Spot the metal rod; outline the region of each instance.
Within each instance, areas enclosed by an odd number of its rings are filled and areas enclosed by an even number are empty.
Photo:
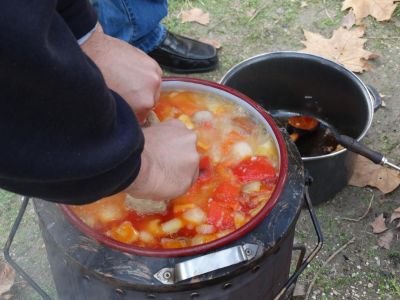
[[[305,269],[308,265],[316,256],[321,249],[323,245],[323,237],[321,229],[317,218],[312,206],[311,200],[309,196],[308,186],[306,185],[304,198],[315,230],[317,234],[317,239],[318,239],[316,247],[313,250],[305,260],[299,268],[288,280],[284,286],[279,293],[275,296],[274,300],[279,300],[296,281],[299,276]]]
[[[390,167],[398,171],[400,171],[400,167],[388,161],[386,157],[385,156],[382,160],[382,164]]]
[[[10,249],[15,236],[26,210],[28,204],[30,199],[29,197],[23,196],[22,199],[22,203],[17,216],[15,220],[10,233],[6,242],[3,253],[6,260],[15,270],[18,274],[22,276],[36,291],[44,300],[52,300],[52,298],[42,289],[40,287],[12,258],[10,254]]]

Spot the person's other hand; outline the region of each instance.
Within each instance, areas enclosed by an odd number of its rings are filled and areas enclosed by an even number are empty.
[[[123,41],[114,38],[103,33],[100,24],[97,29],[86,42],[81,45],[82,50],[93,60],[103,74],[108,87],[116,92],[125,99],[134,111],[141,125],[145,121],[147,114],[154,106],[158,100],[160,94],[161,78],[162,72],[157,62],[140,50]]]
[[[184,194],[195,181],[197,179],[199,170],[199,155],[196,149],[196,134],[192,131],[186,128],[184,124],[178,120],[170,120],[144,129],[145,143],[144,150],[142,154],[142,163],[140,171],[134,183],[125,191],[135,197],[143,199],[164,200],[168,200]]]

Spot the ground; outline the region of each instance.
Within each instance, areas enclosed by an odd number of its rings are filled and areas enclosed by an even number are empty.
[[[395,208],[400,206],[400,189],[384,196],[378,189],[352,187],[347,186],[333,199],[315,208],[325,237],[325,243],[321,252],[300,277],[298,284],[306,290],[315,274],[318,274],[310,298],[315,299],[400,299],[400,230],[396,230],[390,251],[377,246],[378,237],[372,233],[371,223],[377,215],[383,213],[388,217]],[[330,37],[333,30],[339,27],[345,12],[341,12],[342,1],[326,0],[322,1],[312,0],[299,1],[295,0],[209,0],[187,1],[171,0],[170,5],[170,13],[165,22],[170,30],[196,38],[206,37],[217,40],[223,45],[219,52],[221,63],[219,69],[213,72],[194,76],[217,81],[234,65],[242,60],[260,53],[284,50],[302,50],[303,29]],[[400,115],[400,10],[398,6],[390,22],[380,23],[370,18],[365,19],[367,44],[365,48],[379,55],[372,63],[374,69],[358,76],[365,82],[372,85],[383,95],[386,106],[376,112],[373,122],[364,142],[373,148],[382,152],[396,162],[400,163],[400,138],[398,122]],[[29,205],[27,216],[19,233],[13,250],[18,260],[27,270],[50,294],[55,295],[43,245],[33,210]],[[0,245],[4,244],[17,213],[20,202],[17,196],[3,191],[0,195]],[[182,24],[178,17],[180,10],[196,6],[210,13],[211,23],[207,26],[190,23]],[[315,241],[315,237],[307,213],[303,212],[296,227],[296,242],[305,243],[310,250]],[[22,278],[17,278],[16,283],[12,290],[13,299],[40,299]],[[355,241],[333,258],[325,267],[320,267],[334,252],[354,237]],[[371,209],[367,216],[359,222],[346,221],[341,218],[359,218],[366,210],[373,195],[374,198]]]

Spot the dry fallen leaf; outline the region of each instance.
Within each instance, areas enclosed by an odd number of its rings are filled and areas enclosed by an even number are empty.
[[[392,231],[386,231],[378,240],[378,244],[379,246],[388,250],[390,249],[390,246],[393,239],[394,235]]]
[[[205,38],[201,38],[200,41],[211,45],[215,47],[216,49],[220,49],[222,47],[220,42],[216,40],[212,39]]]
[[[375,219],[371,224],[371,225],[373,229],[373,233],[377,233],[378,234],[383,232],[387,230],[388,229],[385,224],[385,218],[383,217],[383,213],[376,217]]]
[[[309,4],[305,1],[301,1],[301,3],[300,7],[303,8],[307,7],[308,5]]]
[[[307,47],[300,52],[305,52],[321,56],[343,65],[352,71],[360,73],[370,70],[371,67],[366,60],[372,59],[378,56],[362,48],[367,39],[360,38],[364,35],[364,27],[357,27],[350,30],[341,27],[333,32],[332,38],[328,39],[318,34],[307,31],[304,31],[304,33],[306,40],[301,42]]]
[[[390,219],[390,223],[391,223],[395,220],[400,218],[400,207],[399,207],[397,208],[396,208],[392,214]]]
[[[0,263],[0,296],[2,296],[9,292],[14,283],[15,279],[15,272],[13,268],[7,264],[5,263]]]
[[[293,298],[296,299],[300,298],[304,298],[305,294],[306,296],[306,291],[305,286],[301,284],[298,281],[295,286],[295,288],[293,294]]]
[[[371,161],[359,155],[357,155],[355,159],[353,173],[348,183],[350,185],[361,187],[369,185],[377,188],[385,194],[394,191],[400,184],[400,173],[396,171],[380,165],[375,164]]]
[[[210,23],[210,18],[209,13],[204,13],[201,9],[197,8],[193,8],[189,10],[183,10],[181,13],[181,21],[182,23],[191,22],[196,22],[202,25],[206,25]]]
[[[396,2],[399,0],[344,0],[342,7],[342,11],[343,11],[349,8],[353,8],[356,19],[357,24],[359,24],[361,20],[369,15],[373,17],[378,21],[384,21],[390,19],[397,5]]]
[[[356,18],[352,9],[347,15],[343,17],[342,22],[342,26],[347,29],[351,29],[356,22]]]

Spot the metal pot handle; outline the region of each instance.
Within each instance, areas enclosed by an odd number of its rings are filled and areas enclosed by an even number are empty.
[[[207,273],[254,259],[257,255],[260,246],[255,244],[244,244],[225,249],[181,262],[170,268],[163,268],[153,276],[163,284],[173,284]]]
[[[10,254],[10,248],[21,222],[26,210],[30,198],[25,196],[22,199],[22,203],[17,216],[15,220],[8,238],[5,245],[3,253],[6,260],[14,269],[14,270],[28,282],[44,300],[52,300],[52,298],[31,278],[15,260],[13,260]]]
[[[317,244],[315,247],[305,260],[304,260],[300,266],[299,263],[304,255],[304,249],[300,246],[296,246],[296,250],[300,250],[301,252],[297,266],[296,270],[291,276],[282,288],[279,293],[275,296],[274,300],[278,300],[282,298],[291,287],[292,285],[296,283],[298,277],[305,269],[308,265],[316,256],[321,249],[323,245],[323,237],[321,229],[317,218],[312,206],[312,203],[309,194],[308,187],[311,183],[312,180],[310,176],[307,180],[304,195],[305,203],[309,212],[312,222],[318,238]]]
[[[368,84],[366,84],[366,86],[369,92],[372,97],[372,102],[374,110],[375,111],[381,107],[382,107],[382,98],[376,88]]]

